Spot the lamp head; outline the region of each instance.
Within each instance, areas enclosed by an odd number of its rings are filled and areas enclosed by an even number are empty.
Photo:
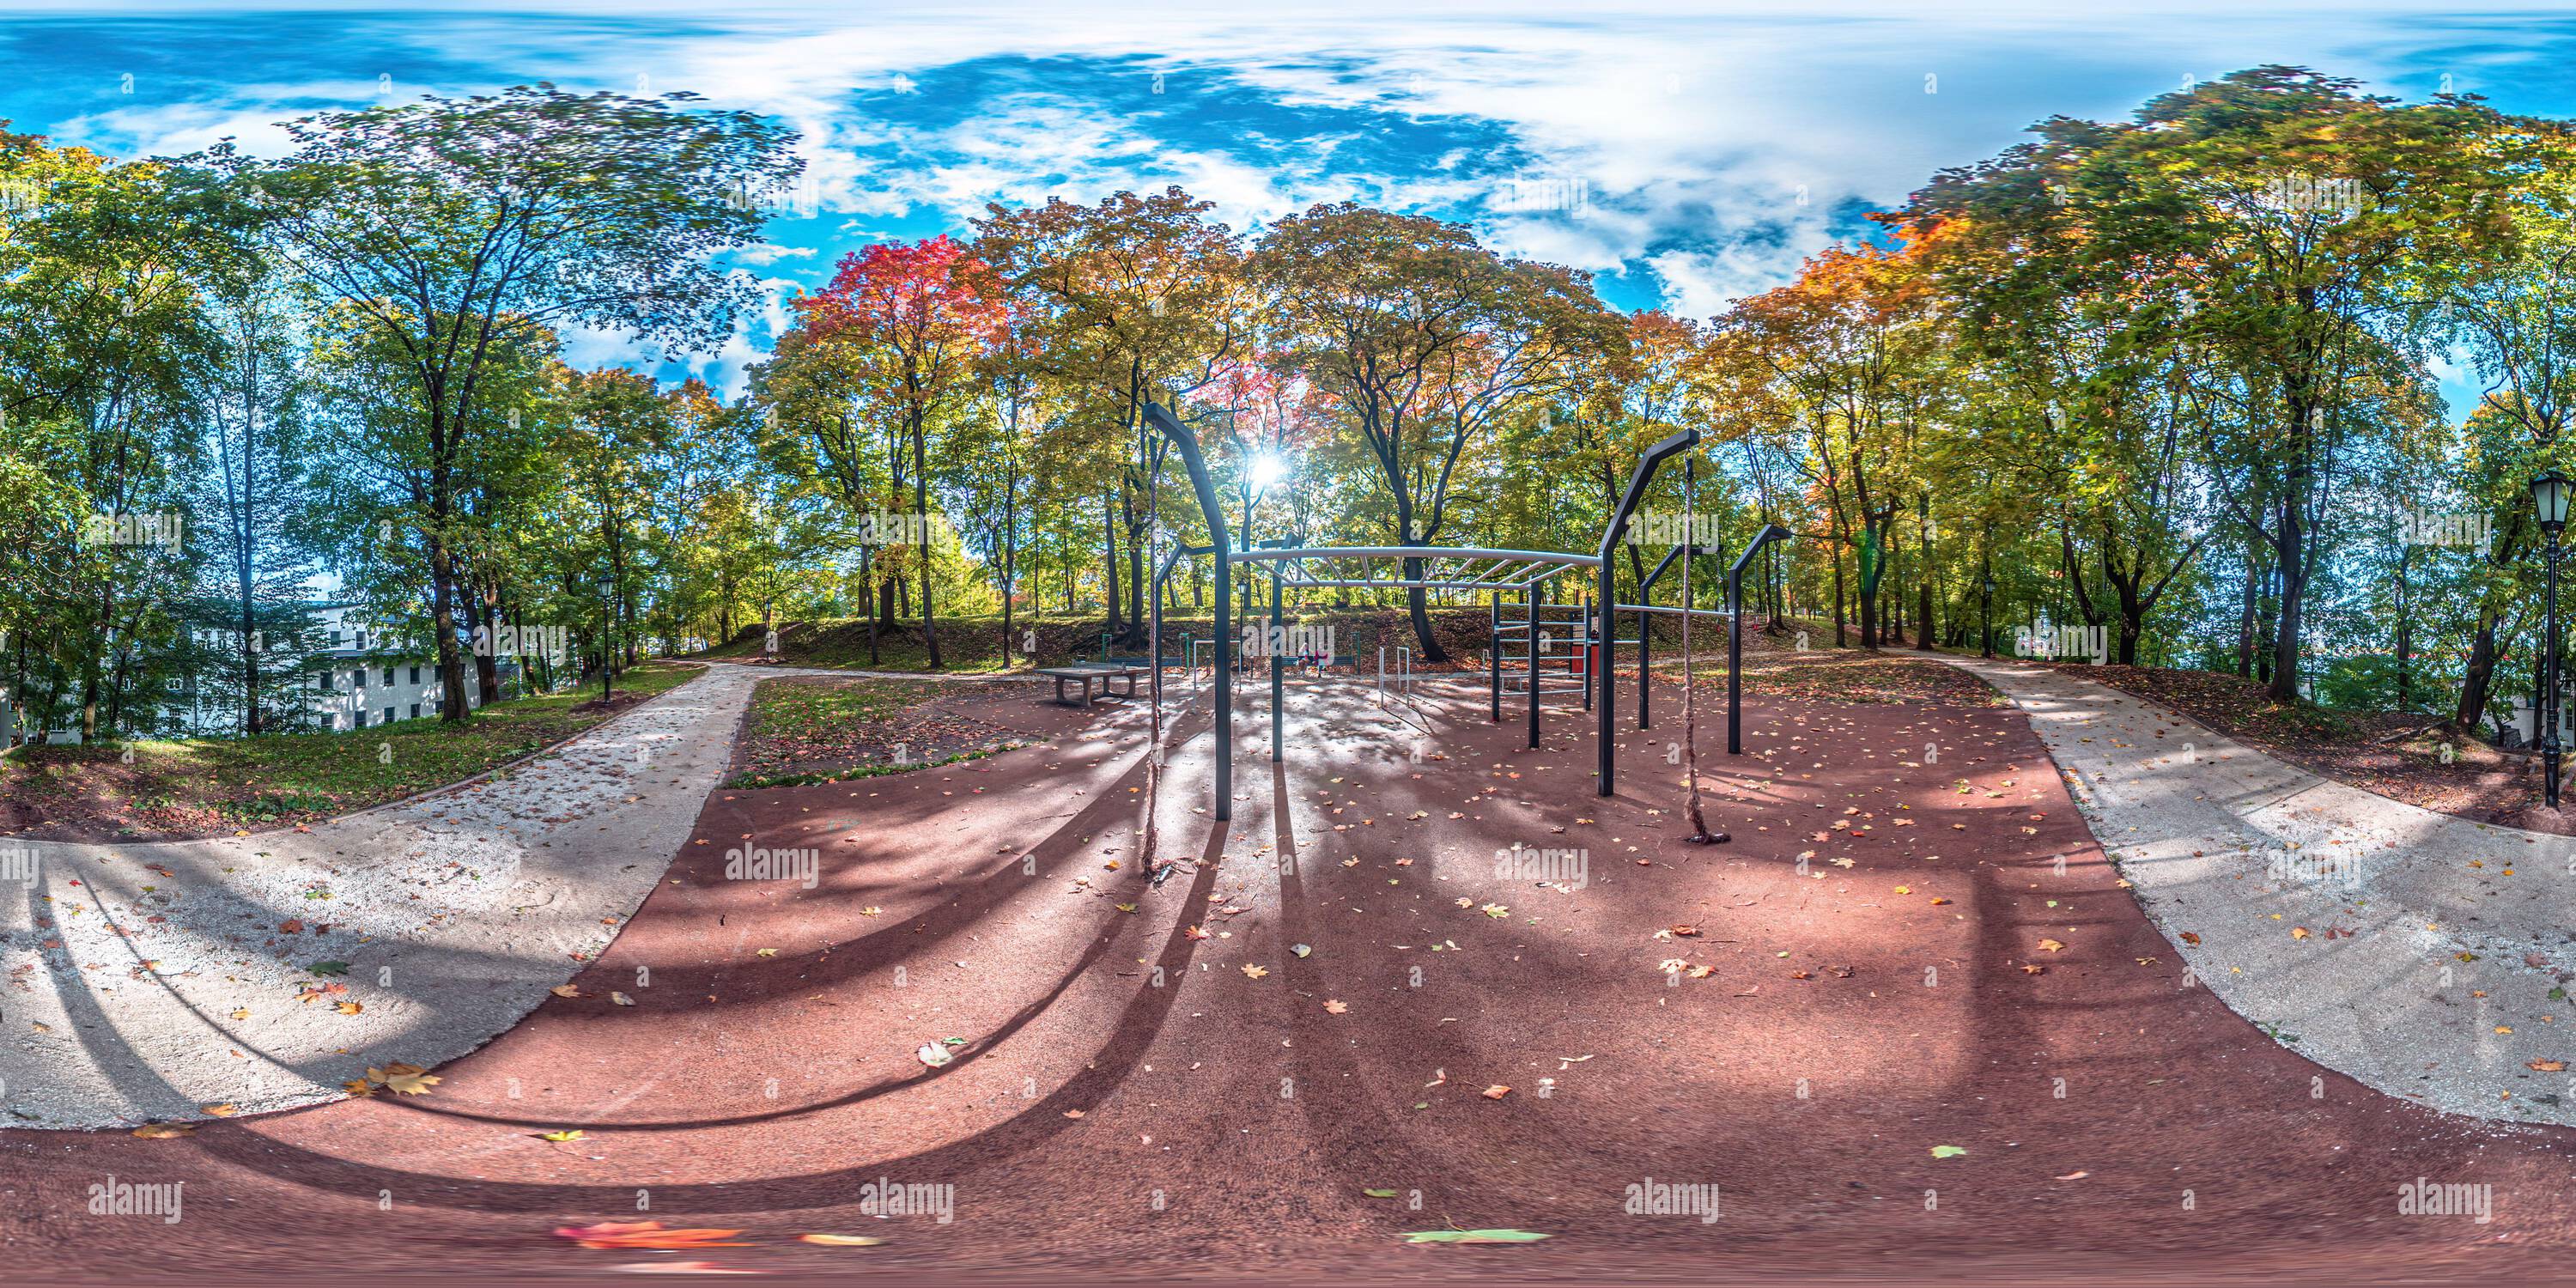
[[[2553,469],[2534,478],[2530,484],[2537,520],[2544,531],[2555,538],[2563,530],[2567,522],[2571,484],[2565,476]]]

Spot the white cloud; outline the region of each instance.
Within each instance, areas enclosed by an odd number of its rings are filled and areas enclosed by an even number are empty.
[[[818,252],[812,247],[795,247],[773,243],[765,243],[728,252],[735,263],[747,266],[761,266],[773,264],[782,259],[812,257]]]

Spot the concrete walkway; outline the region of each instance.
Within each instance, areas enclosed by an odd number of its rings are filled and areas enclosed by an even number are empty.
[[[2495,1119],[2576,1124],[2576,1008],[2563,991],[2576,963],[2576,842],[2444,816],[2312,775],[2228,739],[2160,706],[2043,665],[1935,655],[1985,678],[2026,712],[2099,841],[2201,985],[2293,1050],[2376,1089],[2450,1112]]]
[[[758,680],[820,672],[723,664],[542,756],[477,783],[295,830],[198,841],[112,845],[0,840],[0,855],[35,862],[35,880],[0,887],[0,1105],[14,1126],[99,1129],[205,1116],[210,1105],[245,1114],[334,1100],[370,1067],[400,1062],[431,1068],[475,1049],[511,1026],[603,949],[664,872],[729,763],[736,727]],[[369,740],[352,737],[350,754],[369,754]]]

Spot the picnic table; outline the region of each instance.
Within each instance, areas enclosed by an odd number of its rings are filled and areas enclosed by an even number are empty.
[[[1076,705],[1065,696],[1068,681],[1080,681],[1082,688],[1081,706],[1088,709],[1093,699],[1092,684],[1095,679],[1100,682],[1100,691],[1103,696],[1137,697],[1137,680],[1150,672],[1148,667],[1122,664],[1082,662],[1062,667],[1039,668],[1037,674],[1053,677],[1055,684],[1055,701],[1068,705]],[[1110,688],[1110,681],[1123,678],[1126,682],[1126,692],[1122,695],[1114,694]]]

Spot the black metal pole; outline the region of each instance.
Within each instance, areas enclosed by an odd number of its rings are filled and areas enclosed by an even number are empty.
[[[1744,570],[1762,549],[1772,542],[1790,537],[1791,533],[1775,523],[1766,523],[1730,567],[1727,580],[1727,610],[1729,617],[1728,724],[1728,754],[1741,755],[1740,725],[1741,659],[1741,583]]]
[[[1501,648],[1502,640],[1500,629],[1500,603],[1501,593],[1498,589],[1490,596],[1491,624],[1489,634],[1489,693],[1491,712],[1491,722],[1498,724],[1500,719]]]
[[[1636,623],[1639,634],[1637,649],[1639,672],[1637,711],[1637,728],[1642,731],[1650,728],[1650,639],[1652,615],[1643,611],[1636,613]],[[1642,585],[1640,589],[1640,605],[1647,603]]]
[[[1742,561],[1738,562],[1728,573],[1726,606],[1729,612],[1728,715],[1728,754],[1741,755],[1740,720],[1741,631],[1740,592]]]
[[[1270,759],[1274,762],[1281,761],[1284,723],[1284,660],[1281,656],[1282,631],[1282,576],[1276,560],[1269,569],[1273,591],[1271,599],[1270,636],[1266,643],[1270,657],[1272,738]]]
[[[1583,710],[1593,709],[1594,687],[1592,669],[1598,664],[1606,668],[1609,631],[1604,627],[1609,618],[1608,604],[1612,601],[1605,597],[1601,602],[1601,613],[1596,617],[1588,597],[1582,606],[1582,629],[1588,637],[1584,645],[1583,663],[1585,680]]]
[[[2549,536],[2546,558],[2546,646],[2544,662],[2545,679],[2543,689],[2546,726],[2542,740],[2545,804],[2554,811],[2559,805],[2559,774],[2562,750],[2559,735],[2559,658],[2560,642],[2557,597],[2558,572],[2561,550],[2559,533],[2552,531]]]
[[[1616,508],[1609,517],[1598,549],[1599,599],[1606,615],[1615,602],[1613,553],[1655,473],[1666,459],[1698,444],[1700,435],[1697,429],[1682,429],[1656,443],[1643,453]],[[1596,735],[1596,795],[1607,796],[1614,794],[1614,744],[1615,672],[1606,665],[1600,667]]]
[[[1232,740],[1231,669],[1229,632],[1230,558],[1227,529],[1195,435],[1165,407],[1148,402],[1144,415],[1173,441],[1182,458],[1208,526],[1215,565],[1214,649],[1216,654],[1215,737],[1217,760],[1215,768],[1213,815],[1218,822],[1231,819]]]
[[[1540,746],[1539,711],[1541,677],[1539,655],[1540,610],[1546,588],[1544,581],[1533,581],[1528,590],[1527,613],[1528,675],[1528,700],[1527,727],[1529,748],[1535,750]]]

